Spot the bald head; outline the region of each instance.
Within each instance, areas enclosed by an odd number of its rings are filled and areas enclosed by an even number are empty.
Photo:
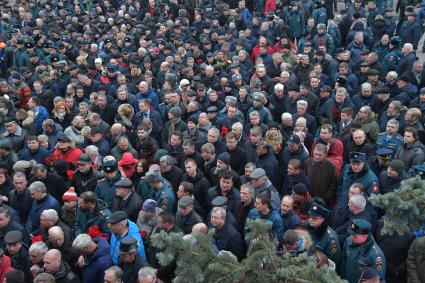
[[[208,233],[208,226],[207,228],[206,224],[202,223],[197,223],[199,224],[195,224],[192,228],[192,232],[196,232],[206,234]]]
[[[61,265],[62,259],[62,255],[60,251],[56,249],[52,249],[48,251],[45,254],[43,259],[45,272],[49,273],[54,275],[59,269]]]

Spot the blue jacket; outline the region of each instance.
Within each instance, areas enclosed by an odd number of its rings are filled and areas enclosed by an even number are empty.
[[[55,124],[55,127],[52,133],[51,134],[47,134],[48,138],[49,150],[54,149],[57,143],[59,137],[63,136],[63,128],[59,124]]]
[[[412,44],[414,49],[416,50],[418,46],[419,41],[422,35],[422,30],[423,30],[421,25],[418,21],[414,21],[410,23],[406,20],[401,26],[399,34],[401,39],[403,43],[410,43]]]
[[[119,248],[121,240],[127,237],[129,237],[133,238],[137,240],[139,245],[138,251],[138,255],[146,261],[146,257],[145,253],[143,240],[140,235],[138,226],[133,222],[129,220],[128,221],[128,230],[127,234],[123,237],[117,237],[117,235],[116,234],[112,234],[110,242],[110,247],[109,251],[110,255],[112,258],[114,265],[117,265],[119,261],[119,254],[117,253],[117,249]]]
[[[316,25],[321,23],[326,25],[327,23],[328,17],[326,8],[322,7],[318,8],[316,8],[313,12],[312,16]]]
[[[270,221],[272,224],[272,231],[277,240],[281,243],[282,239],[284,231],[283,227],[282,220],[278,211],[270,207],[270,211],[268,215],[264,215],[258,212],[256,208],[252,208],[247,217],[247,220],[252,220],[261,219],[265,221]],[[245,235],[249,234],[248,228],[246,225],[245,230]]]
[[[26,161],[34,160],[38,162],[36,163],[45,163],[43,162],[44,158],[45,158],[50,155],[50,153],[47,149],[43,148],[39,148],[36,152],[33,152],[29,149],[27,148],[23,150],[22,155],[22,160],[28,160]]]
[[[297,214],[292,210],[290,210],[287,214],[283,214],[281,213],[282,222],[284,231],[291,229],[295,229],[302,225],[301,220]]]
[[[97,237],[95,240],[97,243],[97,248],[92,254],[85,258],[82,274],[82,283],[104,283],[104,274],[105,270],[112,266],[113,264],[111,257],[109,254],[109,247],[108,243],[105,239]]]
[[[376,146],[377,149],[386,148],[391,149],[394,151],[394,155],[398,147],[402,145],[404,143],[403,138],[399,133],[397,133],[393,136],[392,137],[388,137],[386,133],[383,134],[379,135],[377,139]]]
[[[145,94],[138,92],[135,97],[135,103],[133,106],[136,114],[137,113],[140,111],[139,106],[139,101],[142,99],[148,99],[155,110],[158,110],[159,104],[159,100],[157,94],[152,90],[154,89],[149,88],[148,92]]]
[[[290,33],[291,37],[299,38],[302,34],[302,30],[303,31],[305,27],[305,23],[304,14],[299,11],[295,12],[291,11],[288,15],[287,22],[290,28]]]
[[[42,125],[43,121],[49,118],[49,115],[47,109],[43,106],[38,106],[38,111],[37,113],[33,113],[35,114],[36,130],[37,135],[41,134],[43,132]]]
[[[371,196],[371,193],[379,193],[378,184],[378,178],[368,167],[366,163],[363,170],[357,173],[353,172],[351,164],[346,164],[341,174],[340,181],[337,191],[337,198],[346,193],[349,189],[352,184],[356,183],[360,183],[364,186],[367,196]]]
[[[113,197],[114,199],[116,189],[115,185],[118,181],[122,179],[121,175],[117,172],[116,176],[111,179],[105,178],[101,180],[99,180],[97,185],[95,191],[97,198],[102,200],[107,203],[108,207],[110,208],[112,203]]]
[[[28,231],[31,232],[39,228],[40,224],[40,216],[43,211],[49,209],[53,209],[57,211],[60,216],[60,206],[57,200],[49,194],[47,194],[46,197],[38,201],[34,200],[33,201],[31,209],[29,213],[29,216],[27,226]]]

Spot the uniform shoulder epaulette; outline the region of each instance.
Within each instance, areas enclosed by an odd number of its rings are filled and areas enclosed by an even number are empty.
[[[102,178],[98,180],[97,183],[103,182],[105,179],[106,178]]]

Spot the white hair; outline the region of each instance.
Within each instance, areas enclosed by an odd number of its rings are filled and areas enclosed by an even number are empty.
[[[49,219],[55,220],[55,221],[59,220],[59,217],[57,212],[53,209],[49,209],[42,211],[41,216],[44,216],[48,218]]]
[[[284,88],[283,84],[279,83],[274,86],[274,90],[284,90]]]
[[[281,117],[282,121],[284,119],[290,119],[288,118],[292,119],[292,115],[290,113],[286,112],[282,114]]]
[[[93,241],[91,237],[87,234],[79,234],[75,239],[72,244],[72,247],[76,249],[82,249],[90,245]]]
[[[40,241],[32,244],[29,249],[29,252],[36,251],[44,255],[49,249],[45,242]]]
[[[351,204],[357,208],[361,210],[365,209],[366,205],[366,200],[364,196],[362,195],[352,195],[350,199]]]
[[[98,147],[94,145],[90,145],[85,148],[85,152],[88,154],[90,153],[94,155],[98,155],[99,153]]]
[[[308,107],[308,102],[304,100],[300,100],[298,101],[297,102],[297,106],[303,106]]]
[[[43,182],[39,181],[37,181],[33,182],[29,187],[29,191],[32,193],[33,192],[40,192],[45,193],[47,189],[46,188],[45,184]]]

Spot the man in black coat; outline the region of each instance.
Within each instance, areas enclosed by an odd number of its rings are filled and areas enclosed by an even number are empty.
[[[238,146],[238,139],[236,134],[237,133],[231,132],[226,135],[227,152],[229,153],[229,154],[231,158],[230,165],[232,169],[236,171],[241,176],[244,172],[244,168],[247,161],[245,149],[241,148],[243,147]]]
[[[138,215],[142,207],[143,203],[140,197],[134,190],[132,182],[127,178],[123,178],[115,184],[116,190],[116,194],[112,202],[112,212],[119,211],[125,211],[127,214],[129,219],[134,222],[137,222]]]
[[[120,255],[119,267],[122,269],[123,273],[122,279],[124,283],[130,283],[137,282],[138,278],[138,273],[141,268],[147,266],[145,260],[138,255],[138,244],[137,240],[131,237],[127,237],[120,241],[120,245],[118,249],[118,252]]]
[[[227,205],[227,209],[233,214],[234,214],[237,202],[240,200],[240,195],[238,190],[234,187],[233,176],[229,172],[225,172],[220,175],[219,182],[218,186],[211,187],[208,191],[208,195],[207,197],[209,206],[212,207],[212,201],[218,196],[222,196],[226,197],[228,201]]]
[[[32,204],[32,198],[27,186],[27,178],[25,174],[21,172],[16,172],[13,177],[13,182],[15,189],[9,192],[8,201],[9,205],[15,210],[19,213],[20,223],[26,224],[28,217]]]
[[[103,173],[97,170],[92,168],[92,164],[90,156],[85,153],[80,155],[78,162],[78,169],[74,173],[72,181],[70,186],[74,187],[75,191],[78,195],[86,191],[90,191],[94,192],[98,181],[103,177]]]
[[[194,198],[189,196],[185,196],[180,198],[178,202],[178,210],[175,217],[175,225],[186,234],[191,234],[193,226],[199,223],[203,223],[203,219],[199,214],[195,212],[194,207]]]
[[[12,267],[25,273],[26,282],[31,279],[30,267],[31,265],[29,257],[28,247],[23,244],[23,235],[20,231],[14,230],[8,232],[4,237],[4,242],[6,246],[6,250],[5,254],[11,258],[11,263]]]
[[[47,192],[51,195],[61,204],[63,204],[62,198],[63,194],[68,190],[67,186],[63,178],[58,175],[48,172],[47,168],[42,164],[38,164],[33,167],[34,177],[30,179],[30,184],[36,181],[40,181],[44,183],[47,189]]]
[[[7,233],[11,231],[19,231],[22,233],[23,237],[22,242],[26,245],[30,244],[29,243],[29,237],[28,233],[24,227],[15,220],[12,219],[9,210],[5,207],[0,207],[0,249],[4,249],[5,245],[4,238]]]
[[[43,260],[44,262],[44,267],[39,270],[38,274],[46,272],[51,274],[55,277],[56,283],[80,283],[80,281],[76,274],[73,272],[68,264],[62,260],[62,255],[60,251],[56,249],[52,249],[45,253]]]
[[[172,156],[168,155],[167,155],[160,157],[160,163],[159,163],[162,176],[168,181],[169,181],[172,186],[173,190],[173,192],[177,192],[179,184],[180,184],[182,176],[184,173],[184,171],[175,165],[175,161]]]
[[[394,190],[399,188],[402,181],[408,178],[408,174],[406,173],[404,169],[405,169],[404,163],[400,160],[397,159],[393,159],[389,164],[387,170],[382,172],[379,176],[379,182],[381,190],[382,195],[383,194],[394,191]]]
[[[235,255],[240,261],[243,256],[242,249],[241,236],[235,227],[234,227],[225,221],[226,217],[226,210],[220,207],[216,207],[212,209],[211,216],[211,224],[215,229],[215,233],[213,237],[214,242],[219,251],[223,250],[228,251]]]

